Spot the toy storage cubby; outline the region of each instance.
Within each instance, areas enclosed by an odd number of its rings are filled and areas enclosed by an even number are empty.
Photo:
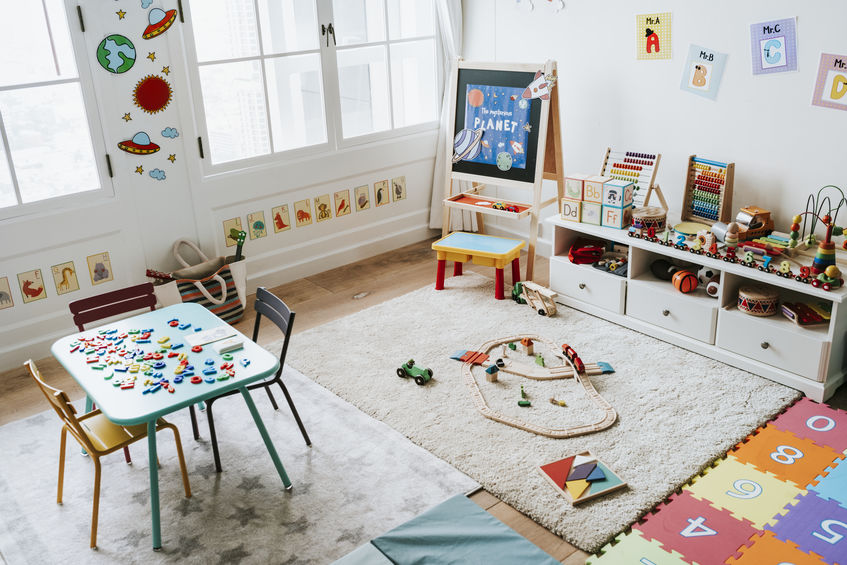
[[[558,294],[557,302],[566,305],[802,391],[815,401],[825,401],[844,382],[847,351],[847,287],[828,291],[736,263],[731,263],[641,239],[629,237],[627,231],[567,221],[556,215],[545,220],[553,229],[553,253],[550,259],[550,288]],[[780,314],[768,317],[755,317],[737,309],[738,288],[751,285],[765,285],[777,289],[781,300],[796,302],[824,302],[832,306],[830,323],[814,326],[798,326]],[[701,288],[687,294],[676,291],[671,282],[658,280],[650,271],[650,263],[662,257],[672,263],[707,266],[720,274],[720,287],[717,299],[707,296]],[[575,265],[568,260],[569,247],[581,236],[624,246],[628,254],[628,274],[623,277],[600,271],[588,265]],[[697,378],[697,367],[681,367],[682,378]]]

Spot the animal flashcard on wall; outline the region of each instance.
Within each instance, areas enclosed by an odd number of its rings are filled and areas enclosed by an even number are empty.
[[[309,199],[294,202],[294,208],[296,224],[297,228],[312,224],[311,206]]]
[[[636,15],[636,27],[637,59],[651,60],[660,59],[671,59],[671,12],[643,14]]]
[[[249,235],[251,240],[265,237],[267,236],[267,232],[264,215],[264,211],[258,211],[247,215],[247,222]]]
[[[114,275],[110,259],[109,252],[102,252],[87,257],[87,263],[92,284],[97,285],[114,280]]]
[[[57,293],[59,295],[79,290],[79,285],[76,270],[73,261],[69,261],[61,264],[52,266],[51,269]]]
[[[132,68],[136,60],[136,51],[132,42],[125,36],[118,34],[112,34],[104,38],[97,47],[96,54],[96,58],[99,64],[106,70],[112,73],[119,74],[126,72]]]
[[[354,194],[356,201],[356,208],[357,212],[365,210],[370,207],[369,185],[362,185],[354,189]]]
[[[383,180],[374,183],[374,192],[376,204],[377,207],[382,206],[388,204],[390,200],[389,189],[389,180]]]
[[[17,275],[24,303],[28,303],[46,298],[47,296],[43,278],[40,269],[36,269],[28,272],[21,273]]]
[[[750,25],[751,41],[752,67],[753,74],[762,74],[784,72],[797,70],[797,56],[796,18],[774,20]]]
[[[277,233],[291,229],[291,224],[288,204],[272,208],[271,214],[275,233]]]
[[[233,228],[238,232],[242,231],[241,217],[227,219],[223,221],[223,231],[226,247],[237,246],[237,240],[229,236]]]
[[[13,307],[14,303],[9,282],[8,277],[0,277],[0,310]]]
[[[847,56],[841,55],[822,53],[812,102],[813,105],[842,110],[847,110],[847,65]]]
[[[712,100],[716,98],[726,61],[727,55],[691,43],[686,63],[683,68],[683,74],[681,84],[681,89]]]
[[[318,222],[324,221],[332,218],[332,212],[329,193],[315,198],[315,214],[316,212]]]
[[[397,201],[406,199],[406,180],[405,176],[399,176],[401,177],[396,177],[391,180],[392,190],[392,200],[396,202]]]
[[[349,189],[334,192],[334,204],[336,217],[347,215],[351,213],[350,193]]]

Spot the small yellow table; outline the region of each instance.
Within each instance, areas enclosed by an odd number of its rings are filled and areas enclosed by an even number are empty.
[[[512,263],[512,279],[513,285],[520,280],[520,271],[519,256],[525,241],[481,234],[461,232],[454,232],[432,244],[432,249],[436,251],[438,264],[435,290],[444,290],[445,266],[447,259],[454,262],[454,276],[462,275],[462,264],[469,260],[478,265],[496,267],[495,299],[504,299],[504,275],[503,270],[507,264]]]

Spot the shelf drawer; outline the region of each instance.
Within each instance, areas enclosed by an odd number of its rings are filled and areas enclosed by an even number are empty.
[[[629,284],[626,308],[627,315],[660,327],[714,345],[718,305],[718,301],[703,295],[688,295],[677,292],[670,284],[665,282],[632,280]]]
[[[723,309],[719,316],[717,345],[722,348],[819,382],[823,382],[829,357],[830,345],[826,333],[821,330],[810,330],[798,327],[781,316],[759,318],[745,314],[735,309]]]
[[[626,290],[626,277],[614,275],[595,269],[589,265],[577,265],[562,257],[550,257],[550,288],[558,293],[611,311],[620,314],[624,313]]]

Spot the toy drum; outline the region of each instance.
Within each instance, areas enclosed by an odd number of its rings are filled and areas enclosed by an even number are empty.
[[[652,226],[657,233],[665,231],[666,225],[666,211],[662,207],[643,207],[634,209],[632,213],[632,223],[634,228],[647,230]]]
[[[770,288],[759,286],[741,286],[738,292],[738,309],[747,314],[755,316],[763,317],[775,315],[778,311],[779,301],[778,293],[774,290]]]

